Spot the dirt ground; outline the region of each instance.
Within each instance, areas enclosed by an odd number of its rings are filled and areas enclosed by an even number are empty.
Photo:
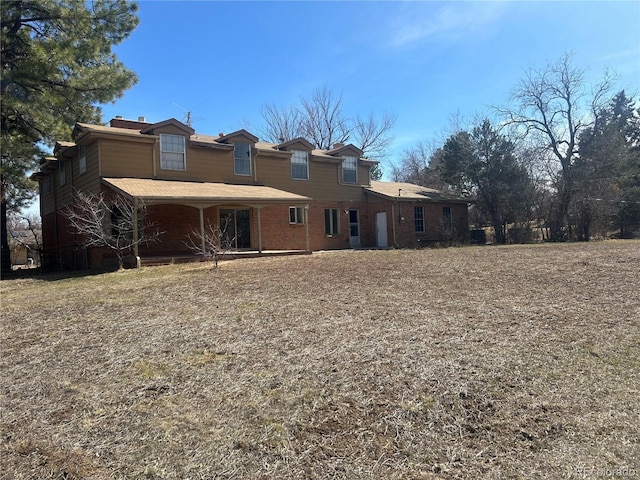
[[[1,281],[0,479],[337,479],[423,479],[640,478],[640,241],[608,241],[599,243],[320,253],[309,256],[233,260],[212,269],[206,264],[176,265],[78,277],[43,276]]]

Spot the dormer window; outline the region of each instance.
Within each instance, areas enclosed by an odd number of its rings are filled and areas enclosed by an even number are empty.
[[[186,170],[186,162],[185,137],[180,135],[160,134],[161,161],[160,162],[161,169],[168,170]]]
[[[247,176],[251,175],[251,145],[247,143],[234,143],[234,174]]]
[[[301,150],[293,150],[293,154],[291,160],[291,175],[292,179],[305,180],[309,180],[309,171],[308,152]]]
[[[342,163],[342,179],[344,183],[357,183],[357,157],[353,156],[344,156]]]

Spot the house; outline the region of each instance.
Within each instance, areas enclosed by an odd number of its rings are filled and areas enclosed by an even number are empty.
[[[363,247],[416,247],[436,242],[468,242],[467,200],[412,184],[370,181],[370,170],[377,162],[363,158],[363,152],[353,145],[335,144],[331,150],[319,150],[302,137],[277,144],[263,142],[246,130],[204,136],[174,118],[153,124],[140,117],[137,121],[116,117],[107,125],[76,124],[72,134],[73,142],[58,142],[51,157],[43,159],[40,170],[32,177],[39,181],[44,251],[47,262],[75,268],[100,264],[108,253],[95,249],[87,249],[70,228],[60,209],[74,201],[74,192],[120,194],[146,204],[149,219],[165,232],[157,244],[139,246],[139,257],[187,255],[191,253],[185,245],[186,234],[207,225],[228,225],[235,250],[294,250],[309,251]]]

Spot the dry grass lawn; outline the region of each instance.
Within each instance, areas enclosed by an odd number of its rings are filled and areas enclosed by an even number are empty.
[[[176,265],[74,278],[44,277],[1,281],[2,307],[0,421],[0,479],[281,479],[624,478],[640,476],[640,241],[612,241],[580,244],[321,253],[308,256],[235,260],[213,271],[205,264]]]

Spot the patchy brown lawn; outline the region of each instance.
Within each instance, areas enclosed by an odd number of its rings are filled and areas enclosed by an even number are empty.
[[[226,262],[213,272],[203,264],[179,265],[68,279],[7,280],[0,283],[2,299],[0,458],[0,479],[93,478],[289,479],[582,478],[640,478],[640,241],[583,244],[467,248],[412,251],[360,251]]]

